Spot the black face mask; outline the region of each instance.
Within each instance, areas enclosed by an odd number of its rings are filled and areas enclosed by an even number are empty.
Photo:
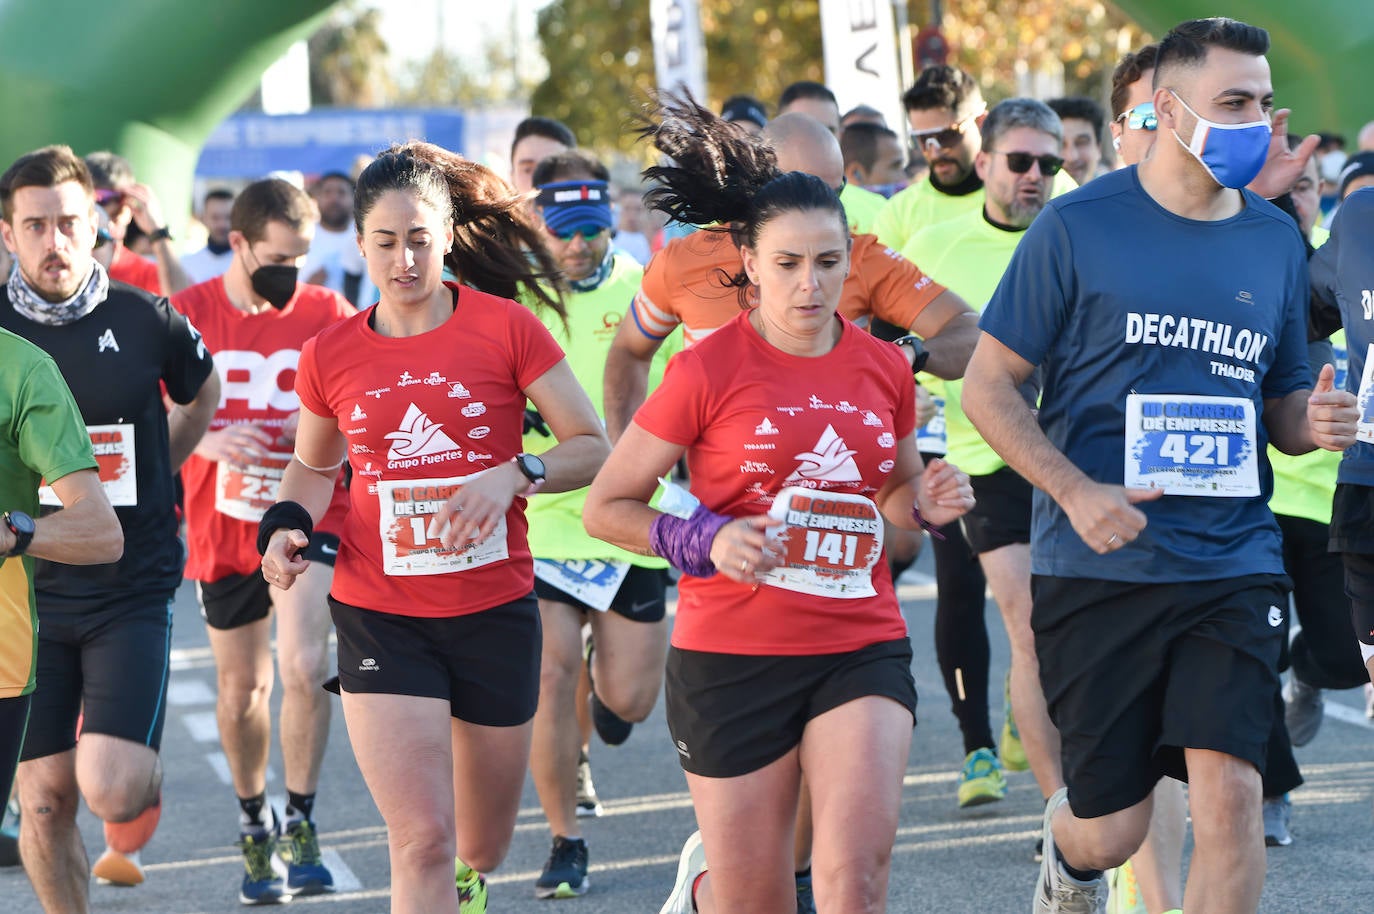
[[[298,278],[298,268],[293,265],[262,265],[250,274],[251,287],[255,293],[265,299],[275,308],[279,310],[284,308],[295,294]]]

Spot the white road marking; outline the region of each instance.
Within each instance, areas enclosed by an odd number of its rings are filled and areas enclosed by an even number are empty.
[[[362,889],[362,884],[356,875],[346,864],[338,852],[331,848],[321,849],[321,859],[334,877],[335,893],[354,892]],[[324,840],[328,840],[327,833]]]
[[[167,697],[168,704],[173,706],[212,705],[216,702],[216,692],[201,679],[188,679],[169,682]]]
[[[198,742],[219,742],[219,736],[218,727],[215,710],[186,713],[181,715],[182,721],[193,739]]]

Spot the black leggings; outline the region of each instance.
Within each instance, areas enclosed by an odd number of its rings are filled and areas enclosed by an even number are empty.
[[[989,699],[990,651],[985,615],[986,580],[980,565],[971,552],[957,521],[939,529],[945,539],[931,538],[938,590],[934,630],[937,658],[954,713],[962,733],[965,754],[980,748],[995,749],[988,708]]]
[[[1306,684],[1321,689],[1348,689],[1358,687],[1369,679],[1361,657],[1351,618],[1351,601],[1345,590],[1345,570],[1341,554],[1328,552],[1329,526],[1311,520],[1283,515],[1275,515],[1282,532],[1285,569],[1294,582],[1293,598],[1300,629],[1289,647],[1287,660],[1295,675]]]
[[[30,694],[22,696],[0,699],[0,810],[8,799],[16,770],[28,719],[31,700]]]

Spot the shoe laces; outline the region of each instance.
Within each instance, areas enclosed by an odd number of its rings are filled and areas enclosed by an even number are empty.
[[[243,853],[245,869],[251,882],[269,881],[275,878],[271,863],[274,842],[270,836],[260,839],[250,835],[244,835],[238,843]]]
[[[1050,910],[1061,912],[1065,914],[1095,914],[1107,901],[1105,881],[1100,879],[1095,885],[1078,885],[1072,884],[1061,876],[1056,882],[1051,892],[1052,903]]]
[[[316,832],[311,822],[303,820],[288,826],[286,833],[288,844],[291,864],[299,866],[315,866],[321,863],[321,855]]]
[[[587,847],[585,841],[569,839],[558,835],[554,840],[548,860],[545,867],[546,871],[555,871],[567,868],[574,868],[580,872],[585,868],[587,860]]]
[[[464,911],[464,905],[477,902],[484,902],[486,895],[486,885],[484,877],[475,871],[470,871],[470,875],[456,884],[460,907],[460,912]],[[482,908],[476,910],[486,910]]]

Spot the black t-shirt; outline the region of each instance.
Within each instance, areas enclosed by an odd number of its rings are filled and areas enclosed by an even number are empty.
[[[163,298],[112,280],[108,298],[82,319],[64,326],[47,326],[32,321],[15,312],[4,287],[0,287],[0,325],[42,348],[53,358],[72,392],[86,424],[108,443],[96,445],[103,478],[128,466],[127,442],[132,436],[133,486],[127,476],[106,487],[124,531],[123,559],[110,565],[77,566],[38,560],[35,583],[40,609],[75,609],[88,602],[122,594],[173,590],[180,584],[185,551],[177,535],[174,480],[170,460],[167,416],[162,397],[162,384],[173,401],[184,404],[193,400],[215,366],[196,329]]]

